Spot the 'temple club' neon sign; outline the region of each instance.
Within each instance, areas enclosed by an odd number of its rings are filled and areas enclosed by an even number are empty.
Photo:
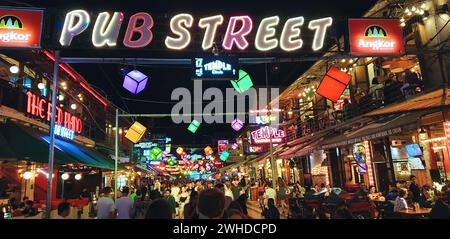
[[[280,19],[277,15],[262,19],[257,29],[254,44],[256,49],[263,52],[272,50],[279,47],[284,51],[289,52],[301,49],[303,45],[301,28],[306,24],[303,16],[286,19],[278,40],[276,36],[277,27],[280,23]],[[96,47],[116,47],[119,34],[124,18],[124,12],[100,12],[96,18],[92,32],[92,44]],[[128,48],[143,48],[149,45],[153,39],[153,28],[155,24],[153,17],[145,12],[139,12],[130,17],[123,40],[123,45]],[[242,16],[230,16],[221,46],[226,50],[245,50],[250,46],[247,37],[254,29],[253,19],[243,14]],[[191,14],[181,13],[172,17],[170,21],[171,34],[165,37],[164,44],[168,49],[183,50],[191,44],[191,30],[194,24],[194,18]],[[91,22],[91,17],[87,11],[79,9],[66,14],[63,28],[59,40],[60,46],[69,47],[73,39],[84,32],[89,26]],[[221,14],[202,18],[198,22],[197,27],[203,30],[202,49],[207,50],[213,47],[218,29],[224,22],[224,18]],[[328,29],[333,23],[333,19],[329,17],[308,21],[307,28],[314,33],[313,41],[311,47],[313,51],[320,51],[324,46],[324,41]]]
[[[252,139],[255,144],[259,144],[270,143],[272,140],[272,143],[281,143],[285,137],[286,135],[285,131],[281,129],[273,128],[274,127],[264,126],[266,127],[262,127],[257,130],[251,132],[251,137]]]

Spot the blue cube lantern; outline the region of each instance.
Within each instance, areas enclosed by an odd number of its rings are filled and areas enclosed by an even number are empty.
[[[123,87],[129,91],[134,94],[138,94],[140,92],[145,89],[148,79],[146,75],[141,72],[137,70],[133,70],[125,75],[123,86]]]

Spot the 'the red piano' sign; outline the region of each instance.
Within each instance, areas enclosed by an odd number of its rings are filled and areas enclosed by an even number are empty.
[[[28,100],[27,101],[27,113],[45,120],[49,123],[51,121],[52,103],[47,101],[30,91],[26,92]],[[83,126],[81,119],[62,109],[60,107],[56,106],[55,124],[61,125],[69,129],[74,131],[78,134],[82,132]]]

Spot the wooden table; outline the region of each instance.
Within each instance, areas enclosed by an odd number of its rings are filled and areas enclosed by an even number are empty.
[[[419,208],[421,209],[413,210],[401,210],[397,213],[399,213],[404,216],[409,217],[417,217],[430,214],[432,209],[430,208]]]

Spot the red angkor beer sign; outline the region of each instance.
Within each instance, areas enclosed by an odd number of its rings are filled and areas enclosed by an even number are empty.
[[[0,7],[0,48],[4,47],[11,48],[41,48],[41,36],[43,25],[43,19],[44,11],[37,9],[4,8]]]
[[[350,53],[353,55],[387,55],[391,54],[400,55],[405,53],[403,33],[399,19],[373,19],[370,18],[366,19],[349,19],[349,27]]]
[[[49,122],[51,121],[52,103],[42,98],[30,91],[26,93],[27,95],[27,113],[40,118]],[[83,124],[81,119],[64,110],[57,106],[56,107],[55,123],[69,129],[74,131],[79,134],[81,133],[83,128]]]

